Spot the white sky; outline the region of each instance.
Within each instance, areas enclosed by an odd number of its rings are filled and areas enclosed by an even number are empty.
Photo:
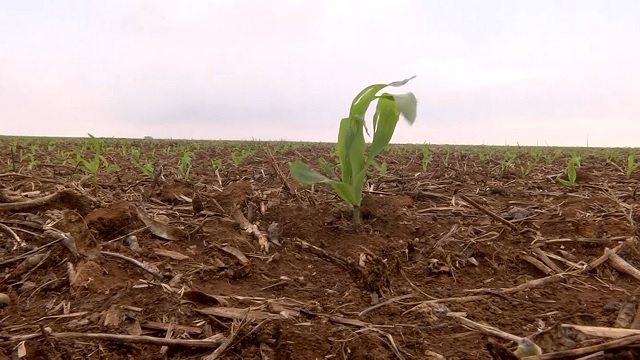
[[[440,0],[258,0],[162,1],[156,0],[62,1],[0,0],[0,134],[66,136],[96,136],[177,138],[336,141],[339,118],[346,116],[351,100],[366,85],[418,76],[407,86],[393,91],[413,91],[419,99],[417,122],[410,128],[404,121],[397,128],[394,142],[470,144],[585,145],[588,137],[590,146],[640,146],[640,0],[549,0]]]

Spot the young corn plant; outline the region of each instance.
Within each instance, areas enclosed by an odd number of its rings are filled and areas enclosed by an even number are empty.
[[[89,137],[89,142],[92,148],[94,153],[94,157],[91,161],[80,157],[81,162],[90,173],[91,175],[91,179],[94,184],[97,183],[97,175],[102,157],[101,155],[102,147],[101,142],[92,135],[88,133]]]
[[[428,166],[432,159],[432,155],[430,149],[428,145],[424,145],[421,149],[422,161],[421,160],[422,166],[422,171],[426,173]]]
[[[415,122],[417,103],[414,93],[396,94],[383,93],[377,97],[376,93],[389,86],[396,87],[404,85],[414,77],[408,79],[387,84],[374,84],[363,89],[352,101],[348,117],[342,119],[340,123],[336,150],[340,164],[341,176],[340,180],[329,178],[313,170],[306,164],[298,159],[290,165],[290,171],[293,178],[302,184],[314,184],[318,183],[330,185],[340,198],[352,206],[353,210],[353,222],[356,226],[361,223],[361,205],[363,189],[369,167],[377,164],[374,158],[387,147],[392,137],[401,114],[411,124]],[[377,99],[377,103],[373,119],[373,138],[368,150],[365,141],[364,134],[370,135],[365,122],[365,114],[371,104]]]
[[[534,163],[531,161],[527,161],[525,165],[520,165],[521,174],[523,178],[527,177],[532,171],[534,166]]]
[[[254,156],[256,152],[252,149],[248,149],[238,147],[231,151],[231,158],[232,162],[236,167],[241,165],[248,159]]]
[[[189,150],[184,150],[182,158],[179,161],[177,169],[179,175],[184,179],[188,179],[189,174],[191,169],[192,159],[191,154]]]
[[[326,176],[330,178],[337,178],[337,176],[333,168],[333,165],[323,158],[319,158],[319,164]]]
[[[626,174],[627,178],[631,178],[632,173],[633,173],[640,164],[640,163],[636,162],[634,154],[629,154],[627,159],[627,163]]]
[[[451,150],[449,146],[446,146],[446,153],[444,158],[443,159],[443,165],[446,167],[450,166],[449,165],[449,157],[451,153]]]
[[[574,155],[569,158],[567,168],[567,175],[568,179],[567,180],[560,178],[557,179],[562,185],[567,186],[573,186],[577,178],[577,169],[580,165],[581,160],[579,156]]]
[[[153,163],[149,163],[151,162],[147,163],[143,166],[140,166],[140,169],[144,175],[148,177],[149,179],[153,179],[155,171],[154,172],[154,167]]]
[[[216,159],[210,159],[210,165],[214,173],[220,170],[222,167],[223,166],[222,159],[218,158]]]

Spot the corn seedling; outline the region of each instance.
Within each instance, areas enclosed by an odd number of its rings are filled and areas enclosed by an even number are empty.
[[[245,149],[235,148],[231,153],[231,158],[232,162],[235,166],[239,166],[244,163],[247,159],[255,155],[255,150]]]
[[[177,168],[178,173],[182,178],[187,179],[191,168],[192,160],[191,154],[189,150],[184,150],[183,155],[179,161]]]
[[[331,179],[337,179],[337,176],[331,164],[323,158],[321,157],[319,160],[319,164],[325,174],[325,176]]]
[[[498,176],[502,176],[505,172],[508,168],[509,169],[514,162],[517,157],[517,153],[516,153],[512,151],[507,151],[504,155],[503,159],[499,166],[497,170],[497,174]]]
[[[533,169],[534,163],[530,161],[527,161],[526,165],[520,165],[521,174],[523,178],[528,176],[531,172]]]
[[[421,148],[422,161],[421,159],[422,167],[422,171],[426,173],[428,166],[432,159],[432,154],[430,150],[429,146],[425,145]]]
[[[342,177],[341,181],[331,179],[313,170],[306,164],[299,159],[290,165],[291,176],[302,184],[310,184],[321,183],[330,185],[337,194],[341,198],[353,207],[353,222],[358,225],[361,221],[361,208],[362,194],[368,168],[374,164],[375,157],[387,147],[392,137],[401,114],[411,125],[415,121],[417,102],[413,92],[397,95],[386,93],[376,96],[379,91],[389,86],[398,87],[408,83],[412,78],[387,84],[377,84],[366,87],[352,101],[348,117],[341,120],[339,128],[337,146],[336,151],[339,159]],[[373,119],[373,138],[367,153],[364,134],[369,134],[365,121],[365,114],[370,105],[374,100],[378,100]]]
[[[548,165],[551,165],[555,159],[555,156],[551,154],[547,154],[545,157],[545,160]]]
[[[388,163],[384,162],[381,164],[374,160],[372,164],[371,164],[373,168],[369,168],[367,176],[372,177],[376,175],[380,175],[383,176],[386,174],[387,170],[387,164]]]
[[[218,180],[218,182],[222,187],[222,181],[219,172],[222,168],[223,164],[221,159],[210,159],[210,164],[214,173],[216,176]]]
[[[133,147],[131,149],[131,155],[134,163],[139,163],[140,159],[140,149]]]
[[[89,142],[92,148],[94,153],[94,157],[91,161],[80,157],[80,161],[91,174],[91,179],[94,184],[97,183],[97,175],[99,168],[101,160],[101,142],[92,135],[88,133],[89,137]]]
[[[378,170],[380,175],[382,176],[386,175],[387,171],[387,164],[388,163],[384,162],[379,166]]]
[[[530,154],[533,159],[535,163],[539,162],[540,160],[544,155],[544,153],[542,149],[536,148],[532,150],[531,150]]]
[[[629,154],[627,158],[627,163],[626,174],[627,178],[630,178],[632,174],[639,165],[640,163],[636,162],[634,154]]]
[[[113,162],[109,162],[105,156],[104,155],[100,155],[100,158],[102,162],[103,166],[108,173],[111,173],[120,170],[120,168],[117,164]]]
[[[140,166],[140,168],[143,174],[150,179],[153,179],[154,177],[154,167],[152,163],[147,163],[143,166]]]
[[[211,166],[214,173],[218,171],[222,168],[222,160],[218,158],[219,159],[210,159],[210,166]]]
[[[577,178],[577,169],[580,165],[581,160],[579,156],[574,155],[569,158],[567,168],[567,174],[568,180],[563,179],[558,177],[558,181],[563,185],[568,186],[573,186]]]
[[[448,167],[449,165],[449,158],[451,151],[451,150],[447,145],[446,149],[446,153],[444,158],[443,159],[443,163],[445,167]]]

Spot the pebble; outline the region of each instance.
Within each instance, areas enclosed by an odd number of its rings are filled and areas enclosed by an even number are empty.
[[[0,293],[0,308],[10,304],[10,299],[8,295],[3,293]]]

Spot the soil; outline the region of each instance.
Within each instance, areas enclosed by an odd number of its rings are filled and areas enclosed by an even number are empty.
[[[187,141],[138,141],[109,139],[108,161],[120,168],[109,173],[102,168],[94,185],[82,165],[54,164],[54,154],[72,159],[80,148],[78,140],[39,140],[34,162],[12,155],[9,141],[0,142],[4,169],[0,175],[0,271],[0,292],[9,296],[9,304],[0,304],[0,359],[10,358],[23,348],[28,359],[202,359],[219,349],[218,359],[438,359],[491,359],[486,345],[496,343],[513,350],[517,344],[468,325],[465,319],[521,337],[532,336],[545,353],[577,347],[583,339],[565,335],[559,323],[613,327],[621,309],[637,305],[638,280],[617,270],[610,262],[594,263],[606,251],[624,243],[617,254],[636,268],[640,263],[633,212],[639,175],[627,178],[621,167],[599,155],[583,157],[575,186],[562,186],[553,176],[565,176],[566,157],[534,160],[525,152],[504,169],[499,160],[480,159],[480,148],[470,150],[433,147],[432,159],[425,170],[420,150],[399,146],[384,153],[379,160],[387,162],[387,172],[370,174],[362,204],[362,224],[354,226],[350,209],[326,186],[300,186],[289,175],[287,163],[300,158],[319,170],[318,159],[335,160],[330,144],[269,144],[273,156],[266,151],[266,143],[215,143],[197,146]],[[140,147],[140,154],[153,154],[156,167],[163,166],[162,176],[151,180],[140,169],[145,160],[135,161],[124,147]],[[193,165],[187,179],[178,177],[176,166],[185,146],[192,146]],[[236,158],[242,147],[256,152],[237,165],[226,159],[216,174],[209,160]],[[524,175],[523,165],[535,161],[531,172]],[[167,337],[176,343],[149,343]],[[531,258],[545,265],[534,267]],[[546,277],[545,283],[529,282]],[[630,321],[617,327],[633,327]]]

